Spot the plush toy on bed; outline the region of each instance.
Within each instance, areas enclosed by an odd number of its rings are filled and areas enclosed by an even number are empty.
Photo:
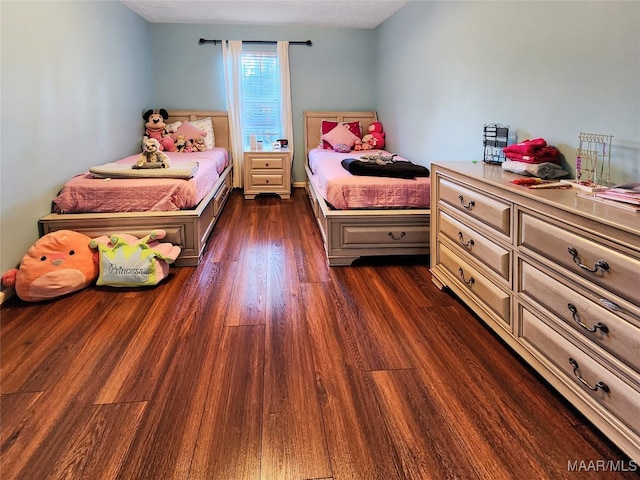
[[[373,137],[373,141],[370,140],[369,143],[371,143],[375,149],[380,149],[384,148],[385,144],[385,137],[386,135],[380,122],[373,122],[368,129],[368,135],[371,135]]]
[[[93,248],[97,248],[99,253],[99,274],[96,284],[100,286],[148,286],[155,285],[168,276],[169,270],[169,265],[175,261],[181,252],[181,248],[170,243],[162,243],[158,241],[166,237],[166,230],[157,229],[141,239],[128,234],[117,234],[109,236],[102,236],[91,240],[90,244]]]
[[[367,134],[362,137],[362,138],[359,150],[369,150],[377,148],[379,148],[375,146],[376,140],[372,134]]]
[[[160,143],[160,150],[175,151],[175,147],[174,142],[171,136],[165,133],[166,123],[165,123],[169,116],[167,110],[163,109],[159,109],[158,111],[150,110],[146,111],[143,115],[143,119],[145,120],[145,135],[143,138],[143,144],[149,138],[154,138]]]
[[[193,139],[193,151],[205,151],[206,149],[205,139],[203,137],[199,136]]]
[[[45,234],[31,246],[22,259],[18,268],[9,270],[2,277],[2,284],[7,287],[14,286],[16,293],[20,299],[31,302],[48,300],[83,289],[92,283],[98,276],[97,258],[94,251],[89,247],[90,237],[78,232],[69,230],[61,230]]]
[[[137,169],[164,168],[168,168],[172,165],[167,154],[159,150],[159,143],[155,138],[150,138],[145,140],[143,147],[143,152],[136,163],[132,165],[132,168]]]

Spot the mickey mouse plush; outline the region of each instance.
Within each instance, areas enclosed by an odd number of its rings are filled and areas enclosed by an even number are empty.
[[[159,141],[161,151],[164,150],[172,152],[175,151],[175,147],[173,139],[167,135],[165,137],[166,120],[170,117],[166,109],[160,109],[156,111],[150,109],[143,114],[143,118],[145,121],[145,136],[143,139],[143,145],[148,138],[153,138]]]

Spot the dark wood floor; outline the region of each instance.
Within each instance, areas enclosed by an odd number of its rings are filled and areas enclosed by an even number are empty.
[[[41,305],[11,300],[1,311],[1,479],[219,479],[223,480],[266,479],[531,479],[625,478],[622,474],[570,470],[569,466],[588,466],[590,461],[627,459],[512,354],[491,332],[451,295],[438,291],[431,282],[426,258],[371,260],[349,267],[327,268],[319,234],[303,191],[297,188],[291,200],[268,197],[247,201],[234,191],[211,238],[205,258],[199,267],[174,268],[166,282],[152,289],[91,288]]]

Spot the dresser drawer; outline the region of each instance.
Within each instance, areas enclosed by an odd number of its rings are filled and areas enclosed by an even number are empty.
[[[250,156],[250,169],[284,169],[284,157],[272,156]]]
[[[534,304],[538,303],[585,337],[621,360],[640,373],[640,329],[593,301],[587,298],[528,263],[523,261],[520,265],[520,288],[522,292]],[[602,301],[611,301],[609,298]]]
[[[588,280],[622,296],[638,306],[640,296],[640,261],[622,253],[614,251],[606,246],[579,235],[563,229],[549,222],[522,212],[520,239],[521,245],[563,266]]]
[[[474,257],[493,270],[506,280],[510,282],[510,271],[511,255],[510,251],[502,247],[495,242],[486,238],[475,230],[465,225],[441,210],[438,210],[439,218],[439,231]]]
[[[277,187],[282,188],[284,185],[284,177],[282,173],[278,174],[259,174],[253,173],[250,175],[251,179],[251,187],[265,187],[265,186],[277,188]]]
[[[522,342],[537,356],[542,358],[543,363],[554,365],[562,381],[574,390],[592,398],[599,405],[612,413],[636,433],[640,433],[640,393],[611,371],[591,357],[580,348],[539,319],[526,309],[522,309],[520,313],[520,329]],[[601,381],[604,385],[594,390]],[[604,386],[609,392],[603,391]]]
[[[439,177],[439,187],[440,199],[460,211],[488,225],[508,237],[511,235],[511,212],[512,208],[510,203],[503,202],[477,191],[469,189],[448,180]]]
[[[488,279],[480,272],[476,269],[472,267],[451,250],[440,242],[437,242],[438,256],[440,262],[452,275],[458,279],[458,283],[466,290],[477,298],[494,312],[504,321],[510,325],[510,310],[511,298],[509,294],[496,286],[494,282]]]

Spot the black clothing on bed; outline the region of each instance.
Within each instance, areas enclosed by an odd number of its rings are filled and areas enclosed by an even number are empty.
[[[402,160],[382,165],[371,161],[366,162],[355,158],[347,158],[341,161],[342,166],[352,174],[364,176],[379,176],[408,179],[412,179],[418,177],[428,177],[430,173],[428,168],[411,162]]]

